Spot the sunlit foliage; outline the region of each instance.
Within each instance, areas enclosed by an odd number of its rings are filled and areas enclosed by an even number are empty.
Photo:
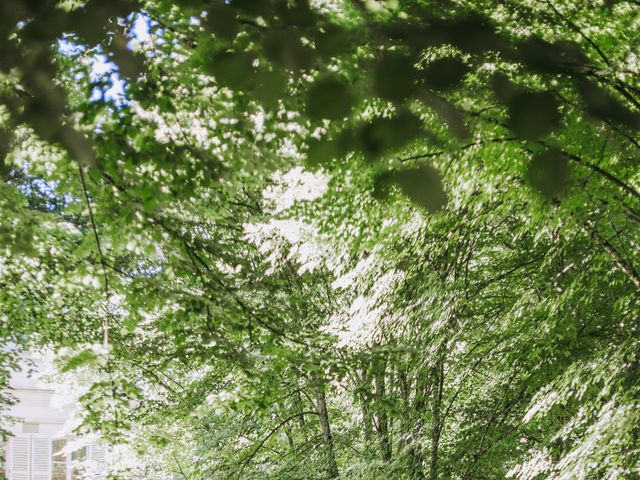
[[[131,0],[75,2],[17,0],[0,2],[0,306],[0,340],[5,378],[17,352],[44,347],[56,350],[62,384],[76,376],[91,380],[77,400],[83,406],[79,432],[98,432],[113,444],[112,478],[260,479],[633,479],[640,475],[639,245],[640,11],[637,1],[484,1]]]

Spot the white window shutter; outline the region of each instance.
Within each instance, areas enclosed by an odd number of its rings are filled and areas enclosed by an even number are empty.
[[[103,463],[106,462],[107,449],[106,446],[95,443],[91,443],[89,451],[89,458],[99,463]]]
[[[18,436],[9,438],[8,459],[8,480],[30,480],[30,458],[31,454],[30,449],[30,435]]]
[[[32,435],[31,448],[31,476],[30,480],[50,480],[52,475],[52,450],[51,452],[52,444],[51,439],[47,437]]]
[[[94,471],[96,479],[101,479],[105,477],[106,470],[107,464],[107,449],[106,445],[101,445],[97,443],[93,443],[89,445],[88,452],[88,456],[94,463]]]

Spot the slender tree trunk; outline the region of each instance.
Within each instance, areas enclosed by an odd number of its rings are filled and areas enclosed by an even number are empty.
[[[365,362],[365,363],[361,370],[361,374],[356,368],[353,373],[354,380],[358,388],[357,397],[362,409],[363,420],[364,440],[367,445],[370,443],[373,436],[373,416],[371,411],[369,385],[370,379],[369,370],[369,362]]]
[[[298,415],[298,421],[299,427],[301,431],[305,442],[308,440],[307,434],[306,423],[304,419],[304,415]],[[300,413],[304,411],[304,407],[302,398],[299,388],[296,392],[296,403],[298,412]]]
[[[292,449],[294,448],[294,443],[292,433],[290,428],[286,427],[285,427],[284,431],[288,442],[289,448]]]
[[[324,389],[324,385],[319,385],[316,391],[316,397],[317,409],[321,425],[325,447],[325,452],[327,463],[327,470],[329,474],[329,478],[333,479],[339,477],[339,473],[336,460],[333,440],[331,432]]]
[[[407,374],[402,366],[398,366],[397,379],[399,393],[402,400],[402,409],[399,416],[400,432],[398,440],[398,453],[401,455],[405,455],[409,450],[409,442],[408,435],[411,428],[411,408],[409,394],[409,388]]]
[[[438,480],[439,445],[442,428],[441,408],[442,402],[444,375],[444,359],[440,356],[434,369],[433,381],[432,414],[431,443],[430,449],[429,472],[429,480]]]
[[[365,400],[362,404],[363,419],[364,423],[364,429],[365,441],[368,445],[372,441],[373,433],[373,419],[370,408],[369,403]]]
[[[386,371],[386,358],[375,365],[375,397],[378,403],[376,419],[377,427],[377,431],[380,448],[383,461],[388,462],[392,459],[392,448],[389,435],[388,422],[388,416],[385,407],[381,404],[385,397],[386,393],[386,381],[385,377]]]
[[[409,478],[413,480],[420,480],[424,479],[423,463],[424,457],[422,446],[422,440],[424,433],[424,409],[426,405],[426,399],[429,388],[429,383],[427,377],[423,374],[419,373],[416,377],[415,384],[415,391],[412,413],[415,419],[412,426],[412,433],[408,450],[409,464]]]

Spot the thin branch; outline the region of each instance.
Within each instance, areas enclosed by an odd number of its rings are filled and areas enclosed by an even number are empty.
[[[107,269],[107,264],[101,245],[100,238],[98,233],[94,216],[89,197],[83,170],[82,166],[78,165],[85,201],[88,209],[92,228],[97,248],[100,258],[104,279],[104,289],[107,303],[109,299],[109,287]],[[106,347],[109,341],[109,313],[107,310],[107,315],[105,315],[103,323],[103,345]]]
[[[568,25],[570,29],[577,33],[596,51],[601,58],[607,65],[607,66],[611,66],[611,62],[608,58],[596,43],[589,37],[575,24],[566,16],[555,7],[550,0],[545,1],[549,7],[553,10],[556,15],[560,18]]]
[[[179,461],[174,453],[172,453],[173,458],[176,464],[177,465],[181,475],[187,480],[191,477],[189,476],[187,476],[184,471]]]
[[[521,139],[516,137],[500,137],[484,140],[480,140],[469,143],[462,146],[457,150],[466,150],[474,146],[487,144],[492,143],[501,143],[513,141],[521,141]],[[403,162],[420,159],[436,157],[450,152],[446,150],[440,150],[442,151],[430,152],[416,155],[397,159],[401,162]]]
[[[577,155],[561,150],[559,150],[560,153],[570,159],[588,168],[604,177],[631,195],[640,200],[640,193],[630,185],[597,165],[587,161]],[[537,142],[546,147],[550,146],[543,142]]]
[[[612,256],[619,269],[628,276],[636,288],[640,289],[640,276],[638,273],[630,263],[626,261],[608,240],[600,235],[595,228],[586,228],[588,232],[592,237],[597,242]]]
[[[267,434],[259,443],[253,450],[250,455],[246,458],[241,467],[237,475],[239,478],[248,464],[255,456],[262,447],[270,437],[274,435],[277,431],[290,421],[304,415],[318,415],[318,412],[314,411],[303,411],[298,413],[291,415],[283,420],[268,432]],[[227,478],[231,478],[230,474]]]

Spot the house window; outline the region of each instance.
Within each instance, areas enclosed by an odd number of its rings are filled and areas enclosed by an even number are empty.
[[[88,458],[96,462],[99,470],[105,466],[106,456],[106,448],[97,444],[93,444],[70,453],[65,452],[68,439],[55,439],[39,434],[20,434],[9,439],[6,460],[6,475],[9,480],[80,480],[80,473],[74,464]],[[96,479],[103,478],[102,474],[97,473]]]
[[[80,470],[74,465],[78,462],[81,462],[87,458],[87,447],[83,447],[79,449],[72,452],[71,457],[71,468],[72,472],[71,477],[72,480],[81,480]]]
[[[67,480],[68,462],[68,455],[63,451],[68,441],[64,439],[52,440],[52,480]]]

